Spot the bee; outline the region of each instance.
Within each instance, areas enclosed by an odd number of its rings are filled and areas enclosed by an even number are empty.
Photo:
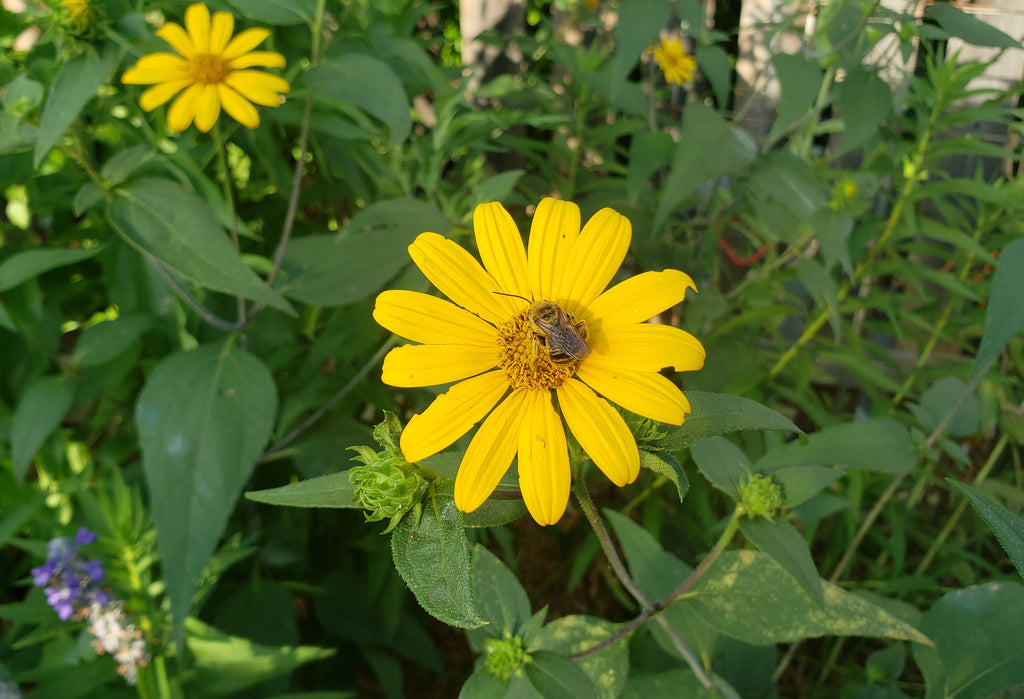
[[[585,321],[578,321],[568,312],[555,303],[547,300],[532,302],[527,314],[535,336],[534,353],[535,361],[539,354],[539,346],[543,344],[551,361],[556,364],[568,364],[582,359],[589,355],[589,349],[587,344],[588,332]],[[518,295],[495,292],[503,295],[517,297],[529,302],[526,298]]]

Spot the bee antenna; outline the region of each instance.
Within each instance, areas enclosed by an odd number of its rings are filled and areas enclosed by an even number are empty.
[[[513,294],[497,291],[492,292],[498,295],[500,295],[511,297],[519,298],[530,303],[531,303],[530,299],[517,294]]]

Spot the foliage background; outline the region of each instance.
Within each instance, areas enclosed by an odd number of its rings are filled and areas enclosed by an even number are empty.
[[[724,696],[992,697],[1023,685],[1024,612],[1021,441],[1023,300],[1018,87],[979,88],[987,63],[962,60],[951,47],[972,45],[1015,56],[1019,41],[949,4],[937,3],[925,15],[864,0],[819,3],[810,28],[805,5],[785,4],[766,29],[765,47],[795,31],[800,49],[770,57],[781,91],[770,130],[751,127],[733,96],[736,35],[723,2],[709,30],[698,0],[527,4],[520,31],[478,37],[499,52],[514,44],[514,70],[487,74],[470,90],[455,7],[409,0],[275,3],[247,0],[210,4],[273,32],[268,47],[287,55],[291,95],[252,132],[222,118],[217,134],[169,133],[160,111],[145,115],[119,76],[142,53],[163,49],[151,32],[158,16],[180,19],[186,3],[104,0],[87,28],[70,24],[65,5],[34,5],[2,15],[0,177],[6,205],[0,252],[0,671],[31,696],[448,696],[561,695],[646,696],[708,695],[672,638],[681,638]],[[380,288],[424,288],[404,248],[422,230],[469,242],[473,206],[502,200],[526,229],[532,206],[549,193],[579,203],[585,217],[608,205],[630,218],[635,237],[626,273],[671,267],[693,274],[701,293],[663,319],[695,333],[709,350],[706,368],[684,379],[695,410],[685,426],[650,441],[651,469],[621,492],[596,479],[590,484],[646,605],[612,573],[580,508],[549,529],[494,513],[491,526],[449,529],[460,555],[403,559],[393,540],[352,508],[344,473],[292,502],[329,508],[270,506],[284,495],[240,495],[345,471],[353,445],[374,445],[372,429],[389,409],[404,419],[429,404],[430,392],[390,390],[379,382],[379,361],[393,341],[370,318]],[[45,542],[85,524],[102,534],[95,550],[150,643],[153,660],[132,689],[90,648],[84,626],[59,622],[28,575],[45,558]],[[461,574],[490,630],[464,632],[433,619],[416,602],[440,585],[431,559]],[[739,478],[768,472],[787,485],[787,506],[773,524],[735,517]],[[668,87],[645,51],[665,28],[683,32],[699,64],[694,85]],[[503,685],[482,669],[486,637],[505,633],[529,641],[534,670]],[[660,599],[668,608],[604,651],[570,661],[567,656],[608,636]],[[870,51],[881,46],[909,61],[901,81],[885,82]],[[677,603],[671,594],[702,560],[715,561]],[[426,502],[438,527],[449,522],[442,490]],[[448,454],[428,465],[449,476],[458,458]]]

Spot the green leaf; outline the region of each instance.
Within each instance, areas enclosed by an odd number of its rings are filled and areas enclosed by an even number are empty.
[[[788,507],[794,507],[803,503],[818,493],[829,484],[844,475],[843,471],[832,468],[813,465],[783,467],[772,471],[772,477],[781,483],[783,490],[783,506]]]
[[[281,26],[287,26],[305,23],[312,25],[316,10],[314,0],[229,0],[229,4],[236,8],[241,14],[250,19],[260,23]]]
[[[614,530],[626,559],[631,576],[639,589],[652,600],[663,599],[680,585],[693,571],[688,565],[673,555],[665,551],[653,536],[639,525],[616,511],[606,508],[603,512]]]
[[[1019,238],[1008,244],[1002,251],[992,282],[990,297],[987,304],[983,336],[972,370],[972,379],[983,370],[1000,354],[1010,339],[1024,331],[1024,276],[1019,271],[1024,268],[1024,238]]]
[[[728,55],[724,49],[718,45],[704,45],[698,44],[693,53],[700,71],[708,81],[712,88],[718,105],[727,105],[732,88],[732,67]]]
[[[936,3],[929,8],[928,15],[937,21],[942,28],[951,35],[960,38],[966,43],[981,46],[999,48],[1021,48],[1021,44],[1016,40],[991,24],[983,21],[951,4],[943,3]]]
[[[640,465],[668,478],[676,487],[681,503],[689,489],[689,482],[684,469],[673,455],[667,452],[653,453],[640,449]]]
[[[909,406],[924,428],[930,431],[946,418],[947,414],[956,407],[955,414],[944,430],[945,435],[956,438],[969,436],[976,433],[980,426],[980,409],[978,399],[970,392],[968,386],[955,377],[945,377],[928,388],[922,396],[920,404]]]
[[[1012,696],[1013,689],[1024,685],[1024,608],[1024,587],[1017,583],[1001,582],[969,587],[947,593],[924,614],[919,627],[934,643],[934,647],[913,644],[914,658],[926,681],[926,699],[989,699],[993,697]]]
[[[214,290],[251,299],[287,312],[291,312],[291,306],[244,264],[219,224],[216,215],[204,201],[178,183],[167,179],[146,177],[139,179],[118,190],[108,209],[108,214],[115,228],[132,246],[160,261],[170,269],[198,284]]]
[[[305,74],[305,79],[312,89],[334,100],[355,105],[387,124],[390,130],[391,143],[403,143],[410,134],[412,125],[409,102],[400,79],[388,64],[372,56],[355,53],[348,53],[331,58],[308,70]]]
[[[559,618],[544,626],[537,637],[535,646],[542,650],[554,651],[567,656],[593,647],[609,638],[624,625],[602,619],[583,615],[571,615]],[[604,648],[576,659],[575,663],[583,669],[597,688],[599,697],[603,699],[614,699],[621,693],[629,673],[629,635],[627,634]]]
[[[835,341],[838,343],[841,338],[841,322],[837,289],[835,283],[828,273],[823,265],[812,259],[804,258],[799,261],[797,267],[797,276],[800,282],[814,301],[816,307],[827,309]]]
[[[360,506],[352,500],[355,489],[350,483],[348,471],[343,471],[293,483],[275,488],[246,492],[245,497],[250,500],[273,505],[312,508],[356,508]]]
[[[512,169],[492,176],[482,181],[474,187],[469,203],[471,209],[480,203],[497,202],[505,201],[512,192],[526,171],[519,169]]]
[[[692,590],[675,604],[691,606],[710,624],[725,634],[746,642],[758,645],[785,643],[826,635],[878,637],[929,643],[927,637],[913,627],[877,606],[826,581],[821,581],[825,605],[821,606],[809,604],[807,595],[787,572],[767,554],[748,550],[725,552],[711,565]]]
[[[462,687],[459,694],[459,699],[505,699],[511,696],[520,696],[524,699],[531,699],[535,694],[525,692],[520,695],[511,695],[510,690],[510,685],[515,683],[519,678],[513,677],[511,682],[495,676],[481,668],[472,673]]]
[[[225,634],[191,616],[187,622],[187,646],[194,660],[195,683],[192,690],[201,689],[204,696],[233,694],[271,678],[288,674],[301,665],[331,657],[336,653],[335,649],[310,646],[296,646],[274,647],[261,645],[247,639]]]
[[[83,249],[59,248],[26,250],[12,255],[0,263],[0,292],[6,291],[17,286],[26,281],[35,278],[44,272],[90,258],[98,253],[102,248],[96,247],[87,250]]]
[[[990,527],[1022,577],[1024,575],[1024,519],[1010,511],[974,487],[950,479],[946,479],[949,484],[968,498],[974,508]]]
[[[504,499],[490,498],[478,508],[472,512],[464,515],[464,527],[471,528],[496,527],[509,523],[526,515],[528,511],[522,499]]]
[[[772,449],[756,462],[754,470],[772,470],[782,466],[816,464],[901,474],[910,472],[916,463],[917,454],[908,432],[900,423],[890,418],[874,418],[828,427],[808,436],[805,443],[791,442]]]
[[[739,500],[741,482],[750,478],[751,466],[749,458],[733,443],[721,437],[713,437],[691,445],[691,455],[701,473],[715,486],[735,500]]]
[[[788,574],[792,576],[813,601],[820,606],[824,606],[824,597],[820,579],[806,541],[789,522],[778,519],[770,521],[763,518],[752,518],[744,516],[740,518],[740,528],[744,535],[763,552],[772,557]]]
[[[682,426],[671,429],[661,444],[668,450],[677,451],[694,443],[715,436],[737,431],[752,429],[803,432],[787,418],[779,413],[752,400],[734,395],[687,391],[686,395],[692,409]]]
[[[378,290],[410,262],[407,248],[416,236],[427,230],[443,234],[450,230],[451,224],[435,205],[411,199],[398,199],[378,202],[356,215],[339,236],[311,236],[294,240],[289,246],[283,262],[284,280],[279,290],[290,297],[315,306],[343,305],[366,298]]]
[[[689,699],[712,699],[712,695],[689,669],[678,669],[660,672],[636,674],[630,676],[620,699],[678,699],[682,697]]]
[[[882,122],[892,114],[892,97],[889,85],[875,74],[860,66],[848,74],[844,80],[835,85],[838,103],[843,116],[845,129],[836,154],[846,153],[870,142],[877,133]]]
[[[62,65],[50,91],[41,117],[33,159],[33,166],[37,168],[57,141],[77,117],[88,102],[94,97],[114,66],[114,52],[100,56],[93,53],[73,58]]]
[[[228,518],[272,431],[277,407],[276,389],[270,372],[260,360],[238,348],[228,339],[224,345],[205,345],[191,351],[172,354],[159,363],[146,381],[135,409],[144,472],[149,490],[176,638],[180,642],[193,593],[204,568],[226,526]]]
[[[597,688],[583,669],[569,658],[559,654],[544,650],[531,653],[531,661],[524,666],[526,678],[541,697],[557,697],[561,699],[593,699],[599,695]]]
[[[813,216],[819,210],[828,205],[827,194],[819,176],[807,162],[786,151],[772,151],[758,159],[749,172],[750,202],[757,217],[752,223],[762,232],[773,239],[793,243],[809,226],[814,224]]]
[[[423,502],[423,512],[418,525],[412,516],[405,516],[392,534],[392,554],[397,569],[422,607],[434,617],[452,626],[469,629],[477,628],[487,623],[480,615],[473,596],[470,553],[460,512],[450,498],[433,495]]]
[[[853,228],[853,219],[847,214],[835,211],[830,207],[826,206],[819,209],[812,214],[809,225],[814,229],[820,243],[825,260],[825,269],[830,271],[836,262],[840,262],[847,275],[853,277],[853,267],[850,255],[848,240]]]
[[[672,137],[668,133],[661,131],[644,131],[634,136],[630,141],[629,160],[626,181],[628,198],[632,202],[637,202],[641,193],[647,189],[649,178],[669,160],[673,145]]]
[[[610,82],[612,100],[617,99],[630,73],[647,47],[655,44],[660,30],[664,28],[669,18],[670,5],[662,0],[631,0],[628,12],[620,12],[615,30],[615,55],[612,62]]]
[[[36,380],[22,395],[13,416],[11,427],[11,457],[14,476],[19,482],[23,479],[36,452],[46,439],[58,426],[71,406],[74,395],[74,389],[64,376],[45,376]]]
[[[488,624],[485,630],[490,635],[496,638],[503,638],[506,633],[510,635],[520,635],[522,627],[531,617],[531,604],[526,592],[516,576],[509,570],[501,560],[478,543],[474,548],[472,565],[473,577],[473,591],[480,615]]]
[[[108,321],[103,321],[84,330],[76,343],[72,358],[73,363],[81,367],[95,366],[119,357],[141,338],[141,336],[153,326],[153,319],[145,314],[129,313]]]
[[[780,53],[772,56],[771,62],[781,87],[781,97],[778,102],[776,120],[766,142],[766,147],[783,135],[799,120],[807,115],[814,104],[823,78],[822,72],[818,65],[801,54],[788,54]]]
[[[728,122],[710,108],[698,102],[687,106],[683,122],[680,141],[676,147],[672,163],[655,216],[652,232],[661,231],[669,216],[674,212],[705,183],[725,174],[742,170],[753,161],[757,153],[757,145],[748,133]]]

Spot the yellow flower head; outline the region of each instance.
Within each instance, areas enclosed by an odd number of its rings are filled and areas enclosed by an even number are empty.
[[[97,11],[91,0],[62,0],[62,4],[67,12],[69,21],[74,28],[80,30],[86,29],[95,22],[97,18],[96,13]]]
[[[663,36],[660,41],[660,45],[652,49],[654,59],[664,73],[666,81],[670,84],[682,85],[692,81],[696,64],[695,59],[689,55],[681,40],[677,37]]]
[[[231,14],[222,11],[211,14],[205,4],[197,3],[188,7],[185,14],[185,29],[173,22],[167,23],[156,32],[178,53],[161,52],[145,55],[123,75],[122,82],[129,84],[153,84],[140,97],[140,106],[147,112],[163,104],[180,92],[168,111],[168,126],[175,131],[184,131],[194,121],[199,131],[208,132],[216,122],[222,108],[245,127],[256,128],[261,120],[252,103],[270,107],[280,106],[279,93],[287,93],[291,87],[283,78],[261,71],[247,70],[254,66],[284,68],[286,59],[278,52],[252,51],[271,34],[267,29],[249,28],[232,39],[234,20]]]
[[[644,322],[684,299],[687,288],[696,288],[688,275],[675,270],[643,273],[604,291],[623,261],[631,239],[630,221],[610,208],[601,209],[580,231],[580,211],[575,204],[546,198],[536,207],[527,250],[510,214],[498,203],[481,204],[474,212],[475,235],[483,266],[459,245],[434,233],[422,233],[409,247],[411,257],[428,279],[454,303],[420,292],[388,290],[377,297],[373,318],[387,329],[420,344],[395,347],[384,360],[383,381],[391,386],[416,387],[456,383],[422,412],[411,419],[400,437],[400,448],[409,462],[419,461],[446,448],[483,419],[464,456],[456,478],[455,503],[464,513],[474,511],[490,496],[517,454],[520,488],[529,512],[540,525],[557,523],[567,506],[571,478],[567,442],[562,420],[597,466],[619,487],[634,481],[639,472],[639,452],[632,433],[609,400],[639,415],[670,424],[681,424],[690,407],[684,395],[660,369],[695,370],[703,365],[705,351],[697,339],[679,328]]]

